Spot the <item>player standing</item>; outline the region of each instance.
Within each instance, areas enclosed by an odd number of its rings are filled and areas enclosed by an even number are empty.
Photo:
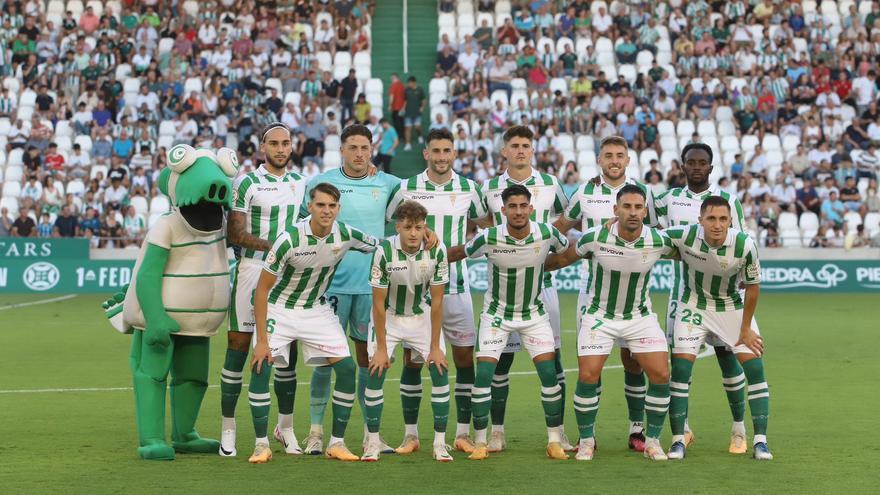
[[[548,253],[565,251],[569,241],[548,223],[531,221],[534,215],[533,199],[526,186],[517,184],[506,187],[501,193],[503,204],[501,212],[506,220],[495,226],[481,231],[464,246],[451,247],[448,251],[450,262],[466,258],[486,257],[488,261],[489,283],[484,301],[477,338],[477,371],[472,395],[475,447],[469,458],[475,460],[488,458],[487,434],[491,403],[491,386],[496,367],[511,335],[518,334],[522,345],[529,353],[535,365],[541,384],[541,397],[548,434],[547,455],[554,459],[568,459],[561,443],[563,435],[562,419],[563,397],[556,370],[556,339],[541,294],[545,260]]]
[[[256,325],[256,339],[252,363],[255,368],[248,394],[253,398],[266,401],[260,408],[264,416],[268,416],[269,402],[268,378],[273,362],[286,369],[295,370],[295,357],[289,350],[294,339],[302,346],[304,363],[308,365],[328,367],[336,371],[336,382],[333,394],[333,432],[325,456],[349,462],[360,459],[348,450],[344,442],[344,434],[355,398],[355,368],[343,330],[324,296],[343,258],[350,249],[370,254],[376,247],[378,240],[358,230],[336,221],[340,206],[340,194],[337,188],[327,183],[320,183],[311,188],[308,208],[311,218],[285,230],[274,243],[267,255],[254,295],[254,310]],[[272,456],[268,446],[258,444],[250,462],[266,463]],[[289,400],[294,401],[295,387]]]
[[[619,136],[609,136],[602,140],[597,160],[601,170],[599,181],[591,180],[586,182],[574,193],[564,214],[559,217],[554,225],[564,234],[579,224],[581,232],[603,224],[615,216],[614,207],[617,201],[617,194],[625,185],[635,185],[644,191],[647,196],[648,214],[645,218],[645,223],[651,226],[655,223],[652,194],[645,186],[636,180],[626,176],[626,169],[630,161],[626,139]],[[644,434],[645,398],[647,387],[645,376],[640,365],[630,352],[625,341],[621,339],[618,343],[620,350],[620,355],[624,370],[624,389],[630,423],[629,448],[640,452],[644,451],[645,438]],[[579,293],[577,307],[577,326],[580,327],[580,320],[584,309],[589,306],[586,287]],[[589,272],[589,260],[587,260],[587,271]]]
[[[688,410],[688,385],[696,355],[708,335],[713,335],[734,352],[744,371],[748,387],[748,399],[754,427],[754,458],[770,461],[773,457],[767,445],[766,433],[769,414],[769,390],[765,377],[762,357],[764,346],[754,316],[760,290],[760,268],[756,245],[749,235],[740,230],[731,229],[731,206],[728,198],[710,196],[702,202],[698,224],[668,228],[665,232],[679,251],[683,269],[682,290],[673,333],[673,344],[670,418],[673,436],[669,456],[672,460],[685,458],[684,426]],[[745,284],[744,298],[739,289],[740,282]]]
[[[479,184],[454,172],[452,168],[456,155],[452,133],[445,128],[429,131],[423,153],[427,166],[424,172],[401,182],[400,188],[389,206],[389,213],[393,213],[403,200],[415,200],[428,210],[426,222],[445,246],[456,246],[465,243],[468,220],[476,221],[486,216],[485,202]],[[473,444],[469,437],[471,417],[471,391],[474,380],[474,355],[475,331],[473,309],[466,262],[449,263],[449,282],[445,290],[442,325],[445,340],[451,344],[456,373],[455,395],[457,420],[454,448],[467,453],[472,453]],[[417,424],[421,394],[421,364],[405,362],[402,373],[400,390],[406,431],[403,443],[397,453],[407,453],[419,448]]]
[[[730,194],[709,182],[709,178],[712,171],[713,151],[708,145],[701,143],[687,144],[682,152],[683,169],[688,186],[681,188],[674,188],[658,196],[655,202],[658,223],[662,228],[698,224],[702,201],[711,196],[720,196],[730,205],[732,228],[739,231],[744,231],[744,216],[742,206],[736,196]],[[725,343],[710,333],[706,339],[706,344],[714,346],[715,354],[722,373],[722,383],[726,393],[733,419],[729,449],[729,453],[740,454],[747,452],[744,421],[745,409],[745,390],[746,378],[743,368],[732,351],[726,347]],[[684,287],[684,280],[681,263],[673,260],[674,282],[670,295],[667,310],[666,326],[667,338],[671,347],[674,326]],[[684,442],[686,447],[692,443],[694,437],[686,421],[685,425]]]
[[[339,221],[356,228],[376,238],[385,237],[385,215],[390,201],[399,184],[399,178],[381,172],[369,176],[372,134],[364,125],[354,124],[345,128],[341,134],[343,167],[327,171],[313,178],[309,186],[325,182],[336,186],[341,192]],[[367,334],[372,305],[371,290],[369,283],[371,255],[351,251],[342,261],[327,292],[327,300],[333,308],[343,328],[354,342],[358,367],[357,390],[358,399],[363,412],[364,404],[364,392],[369,374],[368,369]],[[306,454],[320,454],[323,444],[323,423],[326,406],[330,396],[331,367],[316,367],[311,380],[311,430],[304,443]],[[394,451],[389,447],[383,446],[383,452]]]
[[[576,460],[592,460],[595,448],[594,426],[599,407],[598,386],[604,364],[616,341],[625,340],[633,356],[647,375],[649,383],[645,400],[647,423],[644,456],[653,460],[666,460],[659,441],[670,400],[668,351],[664,334],[652,309],[648,289],[652,267],[661,256],[673,254],[674,249],[670,239],[657,230],[643,224],[648,212],[645,190],[635,185],[626,185],[618,192],[614,212],[618,221],[610,227],[600,226],[587,229],[577,243],[560,256],[552,257],[547,262],[547,269],[563,268],[580,258],[592,258],[587,286],[589,304],[583,307],[578,334],[579,377],[574,402],[580,437]]]
[[[534,133],[527,126],[512,126],[504,133],[501,154],[507,164],[507,170],[500,176],[487,181],[483,188],[488,210],[494,220],[495,225],[501,225],[504,221],[502,192],[509,186],[521,185],[529,189],[533,208],[531,220],[541,223],[550,223],[551,218],[564,212],[568,200],[557,178],[551,175],[539,172],[532,167],[534,153],[533,142]],[[492,383],[492,432],[489,448],[490,453],[503,450],[506,445],[504,425],[507,398],[509,394],[509,373],[515,354],[521,347],[518,334],[512,333],[507,348],[500,356]],[[541,293],[544,308],[548,313],[555,340],[555,349],[559,350],[561,341],[561,326],[558,297],[551,274],[544,272]],[[557,352],[555,359],[556,372],[562,391],[563,402],[565,395],[565,378],[561,360],[561,353]],[[572,450],[571,446],[563,430],[562,435],[563,449]]]
[[[373,288],[373,317],[369,334],[370,374],[365,395],[367,425],[370,430],[362,461],[378,461],[381,447],[379,431],[384,400],[383,383],[397,344],[408,346],[415,362],[428,364],[432,382],[431,397],[435,431],[432,454],[434,459],[443,462],[452,461],[445,443],[445,434],[449,411],[449,384],[444,342],[441,329],[445,288],[449,280],[449,267],[444,246],[440,244],[432,249],[425,249],[424,241],[428,211],[416,201],[403,201],[396,210],[396,229],[399,234],[381,242],[374,255],[369,282]]]
[[[221,372],[221,443],[219,451],[220,456],[236,456],[236,435],[235,408],[242,388],[243,374],[255,327],[252,296],[261,272],[264,258],[276,237],[296,222],[303,202],[306,183],[303,177],[286,169],[292,150],[291,131],[284,123],[276,122],[267,126],[260,134],[260,150],[267,160],[254,171],[239,177],[233,187],[232,208],[228,220],[228,242],[241,248],[233,279],[232,300],[229,311],[229,332],[224,366]],[[279,418],[274,434],[289,454],[301,454],[293,429],[293,402],[288,400],[296,386],[296,373],[291,369],[276,369],[274,387],[279,400]],[[268,417],[255,413],[269,400],[255,399],[248,394],[257,441],[268,446],[267,433]],[[291,351],[295,357],[297,351],[294,345]]]

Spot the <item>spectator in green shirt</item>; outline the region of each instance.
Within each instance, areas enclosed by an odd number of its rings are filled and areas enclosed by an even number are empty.
[[[405,126],[405,138],[406,144],[404,149],[409,150],[412,148],[411,143],[413,127],[414,127],[419,143],[423,143],[421,120],[422,113],[425,105],[426,99],[423,89],[417,85],[416,77],[409,77],[407,86],[405,90],[404,122]]]

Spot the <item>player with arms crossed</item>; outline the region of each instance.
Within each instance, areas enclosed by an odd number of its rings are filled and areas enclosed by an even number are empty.
[[[561,443],[563,434],[562,421],[563,396],[556,372],[556,346],[548,312],[541,297],[544,262],[549,253],[564,251],[568,246],[568,240],[548,223],[532,221],[534,210],[530,191],[524,185],[513,185],[505,188],[502,193],[504,221],[497,226],[482,230],[464,246],[451,247],[448,251],[450,261],[486,257],[488,261],[489,284],[484,300],[477,337],[477,370],[472,396],[475,447],[469,458],[475,460],[488,458],[487,434],[491,403],[491,386],[499,358],[504,351],[512,334],[518,334],[523,347],[528,351],[535,365],[541,384],[541,397],[548,434],[547,456],[554,459],[568,459]]]
[[[710,196],[702,202],[698,224],[668,228],[665,232],[677,248],[682,262],[682,291],[674,327],[673,342],[670,420],[673,436],[668,458],[681,459],[685,458],[684,426],[688,411],[688,385],[696,355],[709,334],[713,335],[734,352],[744,371],[748,387],[748,398],[754,429],[754,459],[770,461],[773,457],[767,445],[766,433],[769,415],[769,389],[765,378],[762,357],[765,348],[754,317],[760,290],[760,267],[755,243],[746,232],[730,228],[732,211],[729,199],[719,196]],[[739,287],[741,281],[745,286],[745,296],[741,295]]]
[[[652,226],[655,222],[652,205],[653,199],[651,192],[642,184],[635,180],[626,176],[626,170],[630,160],[626,139],[619,136],[609,136],[601,141],[598,158],[601,174],[599,178],[585,182],[572,196],[564,214],[560,216],[554,224],[563,234],[576,227],[580,227],[581,232],[603,224],[614,217],[614,207],[617,201],[617,194],[625,185],[635,185],[647,194],[648,214],[645,218],[645,223]],[[645,436],[644,431],[646,381],[644,373],[637,360],[632,356],[625,341],[619,339],[620,355],[624,370],[624,389],[630,423],[629,448],[639,452],[644,451]],[[577,326],[580,327],[580,320],[584,309],[590,305],[586,289],[580,291],[578,298]],[[588,273],[590,260],[586,260]]]
[[[604,364],[616,341],[625,340],[633,356],[647,375],[649,383],[645,400],[647,423],[644,456],[654,460],[667,460],[659,441],[669,404],[670,396],[668,351],[664,334],[652,309],[648,291],[651,271],[657,260],[674,252],[671,240],[658,230],[644,225],[644,220],[648,213],[645,190],[635,185],[626,185],[618,192],[614,213],[618,221],[609,227],[599,226],[587,229],[577,243],[559,256],[551,256],[547,261],[546,269],[557,269],[568,265],[581,258],[591,258],[589,279],[587,283],[588,305],[583,307],[578,334],[579,379],[574,399],[574,405],[580,436],[576,460],[592,460],[595,448],[594,426],[599,407],[598,386]]]
[[[221,372],[221,444],[219,450],[220,456],[236,456],[236,434],[235,409],[242,388],[243,374],[255,327],[253,308],[253,293],[261,272],[265,255],[275,238],[296,222],[303,202],[306,183],[303,177],[286,169],[292,150],[291,131],[284,123],[276,122],[267,126],[260,134],[260,150],[267,160],[254,171],[239,177],[233,187],[232,210],[229,215],[228,228],[228,242],[241,248],[233,279],[232,300],[229,310],[229,332],[224,366]],[[291,369],[275,369],[274,389],[279,399],[279,416],[274,435],[283,445],[287,454],[301,454],[293,429],[293,402],[286,400],[297,386],[295,370]],[[249,399],[257,442],[266,442],[268,417],[257,414],[266,401]],[[296,356],[296,347],[292,345],[291,353]]]
[[[533,209],[531,220],[541,223],[550,223],[553,217],[562,213],[569,201],[556,177],[536,171],[532,166],[534,152],[532,131],[527,126],[512,126],[503,135],[504,145],[500,153],[507,163],[507,170],[500,176],[487,181],[483,188],[488,210],[496,226],[504,223],[502,192],[511,185],[521,185],[530,190]],[[498,452],[506,447],[504,420],[509,389],[509,373],[515,354],[521,347],[518,334],[514,333],[510,336],[508,347],[500,357],[492,384],[492,433],[489,445],[489,452]],[[548,313],[555,340],[555,348],[559,351],[561,340],[561,325],[558,296],[550,273],[544,273],[541,294],[544,309]],[[565,378],[561,360],[561,353],[557,352],[555,359],[557,378],[562,388],[563,402],[565,395]],[[563,431],[561,440],[564,450],[574,450]]]
[[[466,240],[468,221],[474,221],[485,225],[486,208],[480,186],[473,181],[455,173],[452,168],[456,155],[452,133],[446,129],[435,129],[428,133],[423,156],[427,164],[425,172],[403,181],[389,208],[389,221],[402,201],[415,200],[427,209],[426,226],[435,232],[445,246],[462,245]],[[443,305],[442,329],[445,339],[452,347],[452,355],[456,370],[455,394],[457,421],[454,449],[470,454],[474,447],[469,435],[471,418],[471,391],[474,380],[474,356],[475,330],[473,309],[466,262],[458,261],[449,264],[449,282],[446,287]],[[417,424],[421,394],[421,363],[412,363],[406,349],[400,389],[406,431],[402,446],[395,451],[402,454],[414,451],[419,447]]]
[[[686,145],[681,155],[687,186],[683,188],[674,188],[658,196],[655,201],[658,224],[662,228],[686,225],[695,225],[699,222],[701,203],[710,196],[718,196],[726,200],[730,207],[732,228],[739,231],[744,231],[744,216],[742,206],[736,196],[730,194],[709,182],[712,170],[713,152],[708,145],[701,143],[694,143]],[[744,421],[745,407],[745,391],[746,377],[742,367],[734,354],[725,343],[710,333],[706,338],[706,344],[714,346],[716,358],[722,373],[722,383],[726,393],[733,420],[729,450],[732,454],[744,454],[747,450]],[[684,287],[684,280],[681,263],[673,260],[674,282],[670,294],[667,310],[666,327],[667,336],[670,346],[674,345],[672,339],[674,326]],[[685,421],[684,446],[688,446],[694,441],[694,435]]]
[[[377,245],[377,239],[337,221],[340,196],[338,189],[328,183],[320,183],[311,188],[308,209],[312,217],[289,228],[279,236],[268,253],[254,295],[254,309],[256,325],[256,339],[252,363],[255,369],[249,391],[252,399],[264,401],[261,412],[268,417],[270,402],[268,383],[273,362],[285,369],[295,369],[295,357],[289,350],[294,339],[301,344],[305,364],[312,366],[328,366],[337,373],[333,398],[333,430],[325,457],[354,462],[360,458],[350,452],[344,442],[344,434],[355,399],[355,366],[350,354],[345,334],[325,297],[325,293],[334,276],[338,265],[349,250],[372,253]],[[270,448],[259,443],[250,462],[267,462],[272,456]],[[296,391],[294,387],[288,400],[293,403]]]
[[[343,167],[324,172],[311,180],[309,187],[321,183],[333,184],[341,192],[339,221],[356,228],[376,238],[383,238],[385,233],[385,216],[388,205],[399,183],[399,178],[380,172],[370,176],[372,166],[370,162],[372,134],[364,125],[354,124],[345,128],[341,134]],[[365,254],[350,251],[342,261],[327,292],[327,299],[338,317],[340,323],[354,342],[358,367],[357,390],[358,399],[363,412],[365,391],[368,375],[367,334],[372,304],[371,291],[369,284],[371,257]],[[304,451],[309,454],[320,454],[323,444],[323,423],[326,406],[330,396],[331,367],[316,367],[311,380],[311,430],[304,443]],[[391,447],[383,446],[383,452],[392,452]],[[367,432],[365,423],[364,428],[365,438]]]
[[[449,390],[448,367],[445,356],[445,343],[441,332],[444,292],[449,276],[445,247],[441,244],[430,250],[424,247],[427,212],[424,206],[414,201],[404,201],[396,210],[396,229],[398,234],[381,242],[374,255],[369,282],[373,288],[373,317],[369,334],[370,374],[365,394],[366,418],[369,434],[362,461],[378,461],[381,447],[379,431],[384,400],[383,383],[397,344],[407,345],[415,362],[428,364],[432,382],[431,397],[435,432],[432,455],[435,460],[446,462],[453,460],[446,448],[445,434],[449,411]]]

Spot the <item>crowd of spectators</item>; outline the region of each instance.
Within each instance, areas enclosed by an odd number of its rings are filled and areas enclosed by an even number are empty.
[[[716,154],[712,180],[738,196],[745,205],[749,223],[764,245],[843,245],[845,237],[876,235],[880,228],[880,199],[877,188],[880,138],[877,67],[880,60],[880,2],[808,2],[761,0],[708,1],[508,1],[476,0],[472,2],[440,1],[436,70],[430,89],[431,126],[449,127],[457,137],[457,170],[480,181],[498,175],[504,166],[498,152],[501,130],[511,124],[528,124],[536,133],[536,166],[559,177],[568,191],[597,174],[594,151],[599,140],[611,134],[623,135],[634,151],[628,173],[646,181],[656,193],[685,184],[677,154],[691,140],[708,143]]]
[[[2,2],[0,10],[0,78],[4,79],[0,96],[0,236],[89,237],[95,247],[138,246],[151,219],[168,209],[168,201],[156,188],[157,173],[165,166],[165,150],[178,143],[217,148],[227,146],[237,150],[245,173],[260,163],[256,131],[269,122],[281,120],[296,131],[291,169],[310,177],[322,171],[324,158],[346,123],[358,120],[381,130],[382,88],[368,101],[371,38],[370,21],[375,2],[360,0],[304,1],[226,0],[203,2],[177,0],[67,1]]]

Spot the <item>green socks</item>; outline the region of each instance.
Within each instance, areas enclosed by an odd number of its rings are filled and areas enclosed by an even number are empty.
[[[742,365],[748,384],[748,400],[752,418],[754,431],[754,435],[766,436],[769,414],[769,389],[764,374],[763,362],[761,358],[754,358],[742,363]]]
[[[587,383],[578,381],[573,399],[576,419],[578,427],[580,439],[586,439],[594,437],[594,428],[599,406],[598,383]]]
[[[645,400],[645,406],[647,421],[647,428],[645,434],[647,438],[659,438],[661,434],[670,403],[670,383],[665,383],[661,384],[649,383],[647,393]]]
[[[671,430],[673,435],[684,435],[685,429],[685,423],[687,419],[689,395],[689,383],[691,376],[694,363],[686,359],[680,358],[673,358],[671,366],[670,399],[670,406],[669,415]]]
[[[742,367],[737,359],[735,354],[723,348],[716,347],[715,350],[717,360],[722,372],[722,381],[728,400],[734,422],[743,422],[745,413],[745,389],[746,377]]]
[[[492,399],[491,406],[491,418],[493,426],[503,426],[505,418],[506,406],[509,394],[509,372],[513,363],[515,353],[502,353],[497,363],[491,385],[491,395]]]
[[[465,368],[457,368],[456,373],[455,397],[457,418],[457,423],[460,425],[470,425],[471,419],[471,395],[474,384],[475,374],[473,365]]]
[[[332,371],[331,366],[323,366],[314,368],[310,384],[310,423],[313,425],[323,425],[326,407],[330,397],[330,388]]]
[[[474,429],[483,431],[483,436],[488,426],[490,411],[492,404],[492,390],[491,386],[496,364],[491,362],[478,361],[476,368],[476,375],[471,398]]]
[[[446,430],[450,410],[449,399],[450,392],[449,383],[449,376],[448,372],[439,370],[436,365],[430,364],[429,371],[432,380],[431,399],[431,403],[433,418],[434,431],[443,434]]]
[[[556,427],[562,425],[562,414],[563,400],[562,389],[558,382],[555,362],[551,360],[539,362],[535,364],[541,385],[541,399],[545,414],[545,419],[547,427]]]
[[[350,418],[351,412],[355,399],[355,370],[356,366],[351,357],[347,357],[337,362],[330,366],[336,372],[336,381],[333,393],[332,404],[333,414],[332,437],[343,438]]]
[[[297,377],[295,367],[295,361],[293,357],[291,359],[292,364],[287,368],[280,369],[276,367],[274,375],[274,389],[278,404],[278,410],[279,414],[288,415],[293,415],[297,383]]]
[[[258,440],[263,439],[267,439],[268,421],[271,399],[269,388],[269,381],[272,370],[272,366],[267,362],[263,362],[261,371],[257,374],[255,365],[252,369],[251,379],[248,390],[248,396],[256,438]]]
[[[410,425],[417,425],[422,394],[422,386],[421,367],[417,368],[412,368],[404,366],[402,370],[400,385],[400,393],[404,423]]]
[[[241,392],[243,372],[248,353],[232,349],[227,349],[225,357],[224,367],[221,371],[221,381],[220,385],[221,397],[221,413],[223,417],[230,418],[234,418],[237,402]]]
[[[628,417],[631,422],[644,422],[645,416],[645,395],[647,390],[645,373],[632,374],[624,370],[624,386],[625,394],[628,410]]]
[[[382,370],[374,375],[370,375],[367,381],[367,387],[365,390],[365,407],[364,412],[365,422],[370,433],[378,433],[380,428],[381,418],[384,402],[383,386],[387,370]]]
[[[359,405],[363,414],[365,410],[365,392],[370,376],[368,367],[358,367],[357,372],[357,397]]]
[[[561,390],[562,405],[561,416],[564,419],[566,388],[565,374],[561,359],[561,350],[557,348],[554,362],[557,380]]]

